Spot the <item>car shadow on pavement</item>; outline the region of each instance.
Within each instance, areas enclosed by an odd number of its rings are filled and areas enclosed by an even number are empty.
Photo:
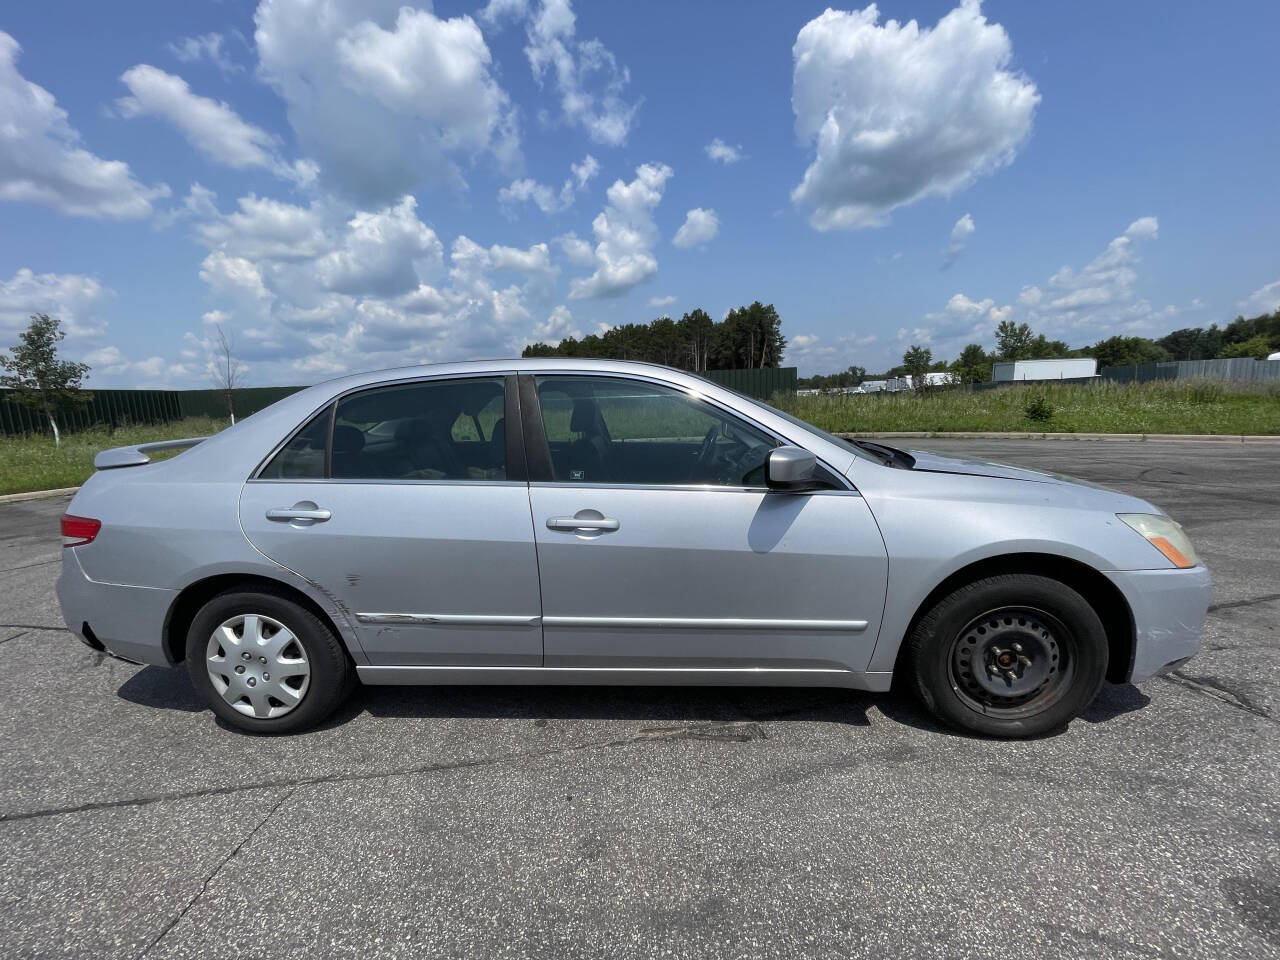
[[[801,720],[867,726],[866,708],[878,702],[880,695],[833,689],[719,687],[559,686],[358,686],[349,698],[320,728],[345,725],[363,714],[381,718],[450,719],[527,719],[532,721],[605,719],[667,722],[754,722],[780,720]],[[118,688],[117,695],[124,700],[151,709],[196,712],[208,709],[193,689],[185,668],[148,666],[139,670]]]
[[[1103,723],[1125,714],[1139,711],[1152,702],[1150,697],[1132,683],[1124,684],[1105,684],[1092,705],[1083,713],[1082,718],[1090,723]]]
[[[117,695],[126,701],[150,708],[173,710],[184,712],[199,712],[208,708],[195,692],[184,666],[171,667],[145,666],[137,672],[118,688]]]
[[[909,691],[870,693],[851,690],[777,687],[505,686],[358,686],[351,696],[319,729],[343,726],[364,714],[377,718],[530,720],[539,726],[553,720],[619,720],[666,723],[742,723],[774,721],[804,721],[869,727],[867,712],[872,706],[892,721],[928,732],[974,738],[939,724]],[[184,668],[148,666],[138,671],[116,691],[120,698],[150,709],[198,712],[208,709],[195,692]],[[1131,684],[1106,685],[1082,718],[1090,723],[1101,723],[1148,706],[1151,698]]]
[[[623,720],[665,723],[735,723],[796,720],[869,726],[866,710],[874,701],[870,695],[845,690],[785,688],[598,686],[372,686],[359,688],[330,721],[334,724],[346,723],[363,713],[379,718],[392,717],[455,719],[527,719],[539,724],[554,720]]]

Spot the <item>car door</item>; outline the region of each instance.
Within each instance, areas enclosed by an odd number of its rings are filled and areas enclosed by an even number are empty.
[[[501,374],[461,378],[438,378],[384,385],[341,396],[300,429],[243,489],[239,511],[245,534],[260,552],[317,585],[349,612],[369,663],[380,666],[461,665],[538,666],[542,656],[537,564],[528,501],[515,379]]]
[[[773,492],[764,485],[764,460],[781,439],[719,406],[665,383],[617,376],[541,375],[521,378],[526,415],[531,500],[541,582],[546,667],[863,669],[869,661],[884,604],[887,566],[882,537],[863,499],[835,471],[827,471],[830,488],[808,493]]]

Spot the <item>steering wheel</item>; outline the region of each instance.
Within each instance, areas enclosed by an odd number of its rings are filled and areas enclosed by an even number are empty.
[[[705,434],[699,450],[690,473],[690,482],[698,482],[700,476],[715,462],[715,445],[719,430],[719,426],[712,426]]]

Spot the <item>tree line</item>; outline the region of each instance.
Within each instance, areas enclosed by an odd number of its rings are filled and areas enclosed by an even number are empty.
[[[887,371],[883,376],[912,378],[913,382],[921,382],[927,372],[950,372],[959,383],[989,382],[995,362],[1037,359],[1096,358],[1099,370],[1110,367],[1169,361],[1249,357],[1261,360],[1280,349],[1280,311],[1248,318],[1240,316],[1223,327],[1213,324],[1206,328],[1182,328],[1159,338],[1116,335],[1074,350],[1065,341],[1048,339],[1043,333],[1035,333],[1028,324],[1001,320],[995,334],[995,348],[991,351],[976,343],[967,345],[953,361],[935,360],[929,348],[914,344],[904,353],[903,362]],[[834,374],[810,376],[799,381],[800,387],[826,389],[856,386],[868,377],[865,368],[856,365]]]
[[[756,302],[730,310],[719,323],[700,308],[687,312],[678,321],[666,315],[647,323],[627,323],[581,338],[567,337],[554,346],[539,342],[525,347],[521,356],[595,358],[652,362],[696,372],[711,370],[777,367],[781,365],[787,340],[781,334],[781,319],[774,305]]]

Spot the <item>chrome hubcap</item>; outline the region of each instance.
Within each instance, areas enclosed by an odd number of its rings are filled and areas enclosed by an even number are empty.
[[[276,718],[288,713],[301,703],[309,687],[310,666],[305,649],[294,634],[279,621],[263,615],[245,614],[226,619],[213,633],[208,641],[206,654],[208,675],[216,691],[230,706],[245,715],[262,719]]]

